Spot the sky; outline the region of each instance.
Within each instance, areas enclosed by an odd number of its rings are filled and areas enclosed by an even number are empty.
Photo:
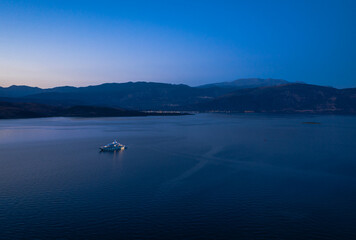
[[[356,87],[356,0],[287,0],[208,1],[183,1],[135,1],[45,0],[18,1],[0,0],[0,86],[21,85],[37,86],[42,88],[67,85],[76,86],[94,85],[109,82],[147,81],[194,85],[233,80],[240,78],[275,78],[336,87]]]

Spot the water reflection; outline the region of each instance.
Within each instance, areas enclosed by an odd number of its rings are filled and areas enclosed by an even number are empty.
[[[115,151],[111,154],[113,155],[113,160],[118,161],[124,160],[123,159],[123,155],[125,150],[117,150],[119,151]]]
[[[99,152],[100,157],[100,161],[106,161],[110,159],[111,159],[111,161],[113,169],[114,169],[119,172],[122,171],[122,168],[124,160],[124,151],[127,151],[125,150],[121,150],[117,151],[110,152],[106,151],[103,151]]]

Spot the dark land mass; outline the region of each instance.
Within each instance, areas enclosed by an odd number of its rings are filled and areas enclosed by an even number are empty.
[[[145,112],[137,111],[115,108],[92,106],[79,106],[63,107],[55,106],[33,103],[18,103],[0,102],[0,119],[7,119],[30,118],[57,117],[126,117],[149,116],[161,116],[180,115],[184,115],[187,113],[173,112]]]
[[[235,112],[250,112],[273,113],[311,113],[346,114],[356,114],[356,88],[344,89],[339,89],[306,84],[289,84],[285,85],[238,90],[224,95],[210,101],[183,107],[185,110]]]
[[[59,107],[40,104],[32,103],[12,103],[0,101],[0,119],[5,119],[26,118],[33,118],[48,117],[58,115],[58,114],[61,110]]]
[[[11,101],[31,102],[43,104],[47,104],[64,106],[83,105],[90,105],[112,107],[116,107],[137,110],[174,110],[177,106],[181,106],[191,104],[198,103],[209,100],[229,92],[229,89],[224,89],[216,87],[203,89],[204,88],[196,88],[181,84],[179,85],[159,83],[136,82],[136,83],[129,82],[127,83],[111,83],[94,86],[76,88],[72,87],[64,87],[49,89],[45,89],[42,93],[31,94],[12,99]],[[0,95],[0,97],[8,97],[8,95]],[[9,101],[9,99],[4,99],[4,101]]]
[[[10,97],[23,97],[28,95],[41,93],[46,90],[39,88],[35,87],[23,86],[16,86],[14,85],[6,88],[0,87],[0,96],[4,98]]]
[[[235,89],[254,88],[268,86],[276,86],[291,83],[287,81],[282,79],[271,79],[251,78],[247,78],[245,79],[238,79],[234,81],[208,84],[199,86],[201,88],[206,88],[217,87]]]
[[[12,86],[5,88],[0,86],[0,97],[13,97],[17,98],[46,93],[43,97],[51,96],[54,93],[86,93],[109,92],[123,92],[126,94],[131,94],[145,96],[152,95],[156,98],[158,97],[165,98],[167,94],[171,94],[173,92],[174,96],[181,96],[181,91],[185,91],[187,96],[191,97],[195,95],[210,96],[216,96],[227,91],[219,88],[237,89],[246,88],[253,88],[265,86],[273,86],[290,83],[287,80],[277,79],[245,78],[247,79],[239,79],[229,82],[224,82],[202,85],[196,88],[193,88],[183,84],[176,85],[170,84],[147,82],[140,82],[132,83],[134,82],[120,83],[106,83],[101,85],[84,87],[77,87],[67,86],[43,89],[37,87],[23,86]],[[199,88],[211,88],[208,90],[199,90]],[[41,95],[32,97],[36,97],[41,98]]]
[[[7,88],[0,88],[1,118],[45,117],[52,116],[73,116],[88,117],[111,116],[136,116],[159,115],[174,115],[186,111],[209,112],[246,112],[269,113],[305,113],[328,114],[356,114],[356,88],[342,89],[299,83],[293,83],[283,84],[285,80],[265,79],[251,79],[247,80],[238,80],[246,87],[257,83],[274,85],[269,86],[250,88],[244,88],[228,87],[224,82],[222,87],[217,86],[203,87],[192,87],[185,85],[141,82],[115,83],[84,87],[61,87],[49,89],[44,89],[21,86],[14,86]]]

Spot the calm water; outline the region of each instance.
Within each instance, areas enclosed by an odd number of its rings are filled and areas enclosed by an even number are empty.
[[[27,120],[0,120],[0,239],[257,239],[356,239],[356,117],[338,116],[303,116],[198,114],[193,116],[128,118],[80,119],[58,118]],[[116,139],[129,146],[127,150],[117,153],[98,153],[98,147]],[[320,124],[302,124],[307,121],[320,122]]]

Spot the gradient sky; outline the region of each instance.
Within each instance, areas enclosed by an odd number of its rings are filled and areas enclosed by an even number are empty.
[[[36,0],[18,1],[0,0],[0,86],[21,85],[48,87],[67,85],[83,86],[107,82],[150,81],[173,83],[183,83],[194,86],[207,83],[233,80],[246,77],[276,78],[339,87],[356,87],[356,0],[286,1],[237,1],[182,1],[116,1]]]

